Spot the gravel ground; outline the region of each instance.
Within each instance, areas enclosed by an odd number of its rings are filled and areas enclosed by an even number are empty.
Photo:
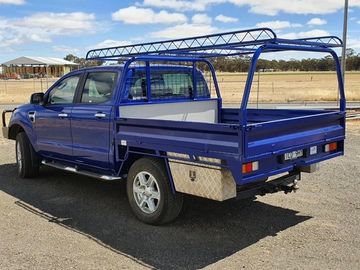
[[[124,183],[106,183],[47,168],[42,169],[41,177],[29,180],[17,179],[16,172],[13,141],[0,140],[0,269],[135,269],[150,268],[173,269],[195,269],[199,268],[218,269],[360,269],[360,187],[359,183],[360,165],[360,124],[349,124],[345,156],[322,163],[321,170],[313,174],[304,174],[298,193],[285,195],[280,193],[258,198],[255,202],[231,201],[222,203],[191,197],[185,198],[185,208],[182,214],[174,223],[159,228],[139,223],[133,216],[127,203]]]

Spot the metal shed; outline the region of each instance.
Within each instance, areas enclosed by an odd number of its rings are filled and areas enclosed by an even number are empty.
[[[2,63],[3,67],[3,74],[19,74],[22,78],[39,77],[60,77],[69,72],[73,70],[78,68],[79,64],[65,60],[60,58],[46,57],[35,57],[24,56]]]

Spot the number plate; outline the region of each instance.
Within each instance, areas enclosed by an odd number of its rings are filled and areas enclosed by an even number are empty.
[[[303,150],[299,150],[290,152],[284,154],[284,160],[293,160],[303,156]]]

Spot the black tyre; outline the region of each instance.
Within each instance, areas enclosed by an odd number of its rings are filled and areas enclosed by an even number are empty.
[[[25,132],[19,132],[16,137],[16,157],[18,172],[18,176],[22,178],[30,178],[38,176],[39,172],[39,159],[30,142]]]
[[[175,219],[179,214],[181,210],[183,202],[183,196],[179,193],[173,193],[169,183],[169,179],[165,165],[162,160],[153,158],[141,158],[134,163],[131,167],[127,179],[127,194],[130,205],[137,218],[145,223],[157,225],[169,222]]]

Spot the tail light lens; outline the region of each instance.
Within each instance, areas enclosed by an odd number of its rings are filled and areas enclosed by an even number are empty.
[[[252,162],[246,163],[242,165],[242,173],[249,173],[255,171],[259,169],[259,162],[257,161]]]
[[[324,150],[325,152],[329,152],[336,151],[338,147],[338,143],[336,142],[332,142],[334,143],[327,144],[324,146]]]

